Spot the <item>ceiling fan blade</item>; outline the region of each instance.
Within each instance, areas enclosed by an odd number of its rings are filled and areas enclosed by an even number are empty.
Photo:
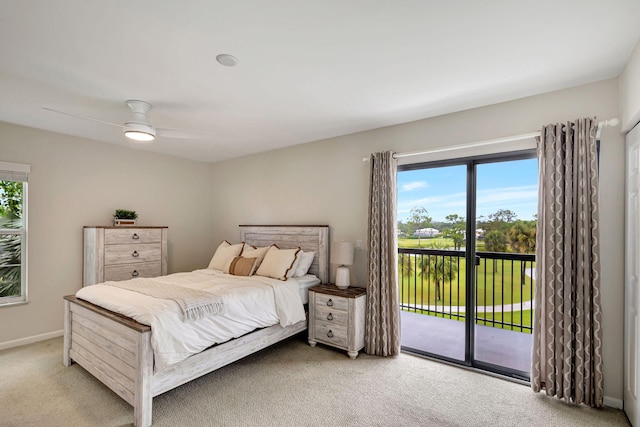
[[[88,120],[108,125],[116,126],[122,128],[125,126],[109,122],[94,118],[86,116],[75,114],[65,112],[53,109],[46,107],[42,107],[42,109],[63,115],[69,116],[70,117]]]
[[[161,137],[173,138],[182,139],[202,139],[214,137],[216,133],[205,131],[189,130],[185,129],[171,128],[156,128],[157,135]]]

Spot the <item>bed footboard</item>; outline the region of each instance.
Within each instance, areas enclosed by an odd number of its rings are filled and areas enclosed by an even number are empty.
[[[63,359],[63,365],[68,366],[76,362],[127,402],[134,407],[134,426],[146,427],[152,424],[152,398],[194,379],[227,365],[246,356],[307,329],[307,319],[282,329],[279,324],[258,330],[233,340],[212,347],[185,360],[157,373],[153,373],[153,353],[150,342],[152,328],[72,296],[65,296],[65,325]]]
[[[76,362],[134,407],[134,424],[139,427],[152,425],[152,399],[153,355],[150,342],[151,328],[78,299],[74,296],[64,296],[65,324],[63,364],[68,367],[72,362]]]

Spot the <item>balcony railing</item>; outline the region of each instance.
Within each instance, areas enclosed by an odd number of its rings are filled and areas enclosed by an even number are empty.
[[[476,252],[475,263],[475,320],[476,324],[528,333],[532,331],[532,308],[535,274],[535,255],[493,252]],[[466,316],[466,260],[464,251],[452,250],[418,249],[398,248],[398,273],[401,309],[408,311],[457,320],[464,320]]]

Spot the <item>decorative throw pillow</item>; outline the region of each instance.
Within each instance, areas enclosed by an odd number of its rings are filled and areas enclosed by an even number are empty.
[[[240,276],[251,276],[255,269],[257,258],[234,257],[230,264],[229,273],[233,275]]]
[[[213,269],[224,271],[229,262],[235,257],[240,255],[242,250],[245,244],[243,243],[232,245],[227,241],[225,239],[218,247],[216,251],[209,264],[208,268]]]
[[[246,245],[242,253],[242,257],[247,258],[256,258],[255,270],[257,270],[262,262],[266,254],[271,246],[261,247],[256,248],[250,245]]]
[[[307,252],[301,251],[301,254],[299,254],[299,262],[297,266],[293,277],[301,277],[306,275],[312,264],[315,256],[315,252]]]
[[[269,277],[281,280],[287,280],[289,271],[294,267],[300,248],[292,249],[280,249],[274,245],[269,248],[269,249],[255,275]]]

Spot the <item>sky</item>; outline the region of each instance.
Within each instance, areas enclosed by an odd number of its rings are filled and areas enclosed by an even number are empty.
[[[537,158],[484,164],[477,165],[477,216],[486,216],[502,209],[509,209],[517,214],[517,219],[532,220],[537,212],[537,195],[538,165]],[[450,214],[455,214],[466,218],[466,165],[459,165],[409,171],[398,172],[397,178],[398,190],[398,220],[405,221],[410,214],[411,207],[419,206],[425,208],[434,221],[445,221],[445,217]]]

